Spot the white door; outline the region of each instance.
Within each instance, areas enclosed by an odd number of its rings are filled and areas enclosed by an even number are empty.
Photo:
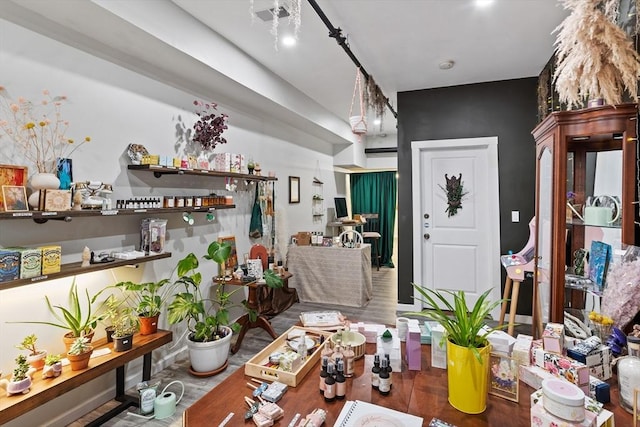
[[[482,293],[491,288],[490,301],[501,299],[500,274],[498,165],[497,160],[497,137],[420,141],[412,141],[414,245],[414,283],[430,289],[464,290],[467,298],[467,304],[471,307]],[[446,189],[448,179],[462,180],[463,195],[460,206],[457,210],[449,204]],[[419,310],[421,305],[417,301],[413,306]],[[497,318],[499,306],[492,315]]]

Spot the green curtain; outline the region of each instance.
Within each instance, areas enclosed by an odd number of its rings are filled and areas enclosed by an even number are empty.
[[[379,172],[351,174],[350,178],[351,184],[351,205],[353,214],[368,213],[379,213],[379,231],[382,237],[380,243],[381,264],[390,267],[394,267],[392,260],[393,250],[393,241],[396,210],[397,186],[396,171],[389,171],[387,172]]]

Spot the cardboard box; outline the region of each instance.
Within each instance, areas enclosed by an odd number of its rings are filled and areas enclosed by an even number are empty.
[[[20,252],[20,279],[36,277],[41,275],[42,263],[42,252],[40,248],[25,248],[20,247],[16,248],[9,248]]]
[[[584,364],[559,354],[538,348],[533,351],[534,363],[537,366],[543,368],[556,376],[560,376],[579,386],[584,386],[589,384],[589,368]]]
[[[216,153],[213,162],[215,171],[227,172],[231,172],[231,153]]]
[[[611,378],[612,374],[611,361],[612,363],[611,348],[605,345],[601,345],[597,349],[586,355],[581,352],[576,352],[571,349],[567,350],[567,355],[573,359],[585,364],[590,368],[591,375],[595,376],[601,380],[607,380]]]
[[[421,335],[420,328],[413,325],[409,325],[407,333],[406,344],[405,351],[406,349],[406,359],[409,370],[414,370],[421,371]]]
[[[431,350],[431,363],[432,367],[447,369],[447,355],[446,342],[442,339],[444,335],[445,329],[439,324],[432,327],[431,334],[432,339]]]
[[[610,403],[610,385],[607,383],[593,376],[590,376],[589,387],[589,391],[587,394],[599,402],[604,403]]]
[[[564,325],[557,323],[547,323],[543,332],[542,337],[542,341],[543,347],[546,351],[561,354],[563,353],[564,345]]]
[[[615,421],[613,413],[603,408],[603,404],[588,396],[585,396],[585,400],[584,404],[585,410],[594,413],[596,416],[596,425],[599,427],[615,427]],[[541,389],[534,391],[531,395],[531,407],[532,407],[539,402],[542,402],[543,397],[543,393]]]
[[[61,246],[57,245],[41,246],[40,248],[42,251],[42,275],[60,272],[61,264]]]
[[[516,361],[519,365],[523,365],[527,366],[531,364],[531,359],[530,354],[533,338],[532,336],[521,334],[516,337],[516,341],[513,346],[512,352],[512,356]]]
[[[530,414],[531,426],[542,427],[597,427],[596,422],[596,416],[593,412],[585,411],[585,418],[583,422],[573,422],[564,420],[549,413],[545,410],[542,404],[542,401],[540,401],[532,406]]]
[[[20,254],[17,250],[13,249],[0,249],[0,282],[4,282],[18,279],[20,276]]]
[[[311,243],[311,236],[310,232],[298,232],[297,235],[297,245],[300,246],[309,246]]]
[[[292,387],[296,387],[320,359],[322,348],[319,338],[329,339],[332,333],[315,329],[293,326],[252,358],[245,365],[245,375],[269,381],[278,381]],[[307,337],[316,339],[316,345],[305,361],[292,372],[287,372],[270,363],[269,356],[275,352],[283,352],[287,347],[287,341],[291,335],[299,335],[304,331]]]

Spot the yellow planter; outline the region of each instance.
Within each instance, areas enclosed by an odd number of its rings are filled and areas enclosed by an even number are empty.
[[[448,398],[449,403],[459,411],[470,414],[475,414],[482,413],[486,408],[486,403],[488,391],[489,363],[490,346],[479,349],[482,361],[481,364],[470,349],[466,347],[462,347],[447,341]]]

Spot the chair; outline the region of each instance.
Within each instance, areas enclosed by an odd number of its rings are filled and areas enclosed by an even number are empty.
[[[364,213],[359,216],[366,221],[362,235],[365,240],[369,240],[371,244],[372,248],[372,258],[376,259],[377,270],[379,271],[380,267],[381,259],[379,244],[381,237],[379,230],[379,215],[376,213]]]

